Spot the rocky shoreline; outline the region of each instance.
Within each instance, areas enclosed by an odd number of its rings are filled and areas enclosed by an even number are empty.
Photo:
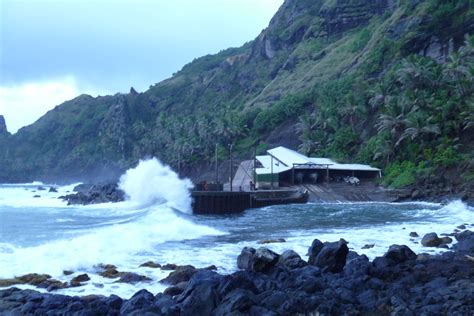
[[[464,230],[451,235],[458,241],[448,251],[438,255],[423,253],[417,255],[406,245],[391,245],[384,255],[371,261],[365,256],[349,250],[345,240],[324,243],[315,238],[308,251],[308,261],[303,260],[297,253],[291,250],[278,254],[264,247],[256,249],[245,247],[237,258],[238,271],[229,275],[218,274],[213,266],[201,270],[190,266],[161,265],[148,261],[142,266],[174,270],[161,282],[170,286],[162,293],[154,294],[142,289],[127,301],[115,295],[107,297],[96,295],[76,297],[12,288],[0,290],[0,314],[21,315],[37,314],[62,315],[228,315],[394,315],[436,314],[470,315],[474,308],[474,231]],[[141,282],[140,276],[118,272],[114,266],[100,266],[105,277],[119,277],[125,281]],[[441,238],[434,234],[427,234],[420,241],[427,247],[446,247],[453,240],[446,236]],[[77,286],[87,280],[87,274],[77,278]]]

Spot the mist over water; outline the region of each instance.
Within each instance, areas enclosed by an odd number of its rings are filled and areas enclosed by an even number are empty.
[[[197,267],[216,265],[220,273],[230,273],[236,270],[236,258],[244,246],[260,247],[259,240],[285,237],[286,243],[264,245],[279,253],[287,249],[294,249],[304,258],[308,248],[314,238],[324,241],[333,241],[343,238],[349,241],[349,247],[372,258],[382,255],[391,244],[406,244],[416,252],[429,251],[444,251],[427,249],[410,239],[409,231],[417,231],[420,236],[428,232],[449,233],[459,224],[474,224],[474,210],[457,200],[447,205],[424,203],[361,203],[284,205],[248,210],[241,214],[225,216],[193,216],[191,212],[190,181],[180,179],[175,172],[155,159],[142,161],[134,168],[127,171],[120,179],[120,188],[126,192],[127,202],[82,206],[68,206],[57,197],[73,189],[74,185],[57,188],[59,192],[38,191],[39,183],[19,185],[0,185],[0,279],[31,273],[47,273],[58,280],[67,281],[80,273],[88,273],[92,280],[84,286],[57,291],[67,295],[114,294],[127,298],[143,287],[155,293],[165,290],[158,281],[168,275],[169,271],[147,268],[138,268],[140,264],[150,260],[160,263],[191,264]],[[95,267],[98,263],[115,264],[119,271],[133,272],[150,277],[154,281],[135,285],[115,283],[116,279],[106,279],[99,276]],[[76,273],[68,277],[63,275],[63,270],[71,270]],[[360,249],[366,244],[376,244],[372,249]]]

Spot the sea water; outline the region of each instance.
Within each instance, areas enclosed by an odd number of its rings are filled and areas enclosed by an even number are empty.
[[[416,252],[436,252],[443,251],[421,247],[419,238],[411,238],[408,233],[415,231],[421,236],[428,232],[451,233],[459,224],[474,224],[474,209],[457,200],[445,205],[429,203],[352,203],[284,205],[248,210],[241,214],[225,216],[192,216],[190,190],[192,186],[189,180],[181,179],[168,167],[153,159],[142,162],[135,168],[128,171],[120,180],[120,186],[126,193],[127,201],[87,206],[68,206],[58,197],[72,192],[74,185],[57,187],[58,191],[38,190],[39,186],[49,189],[50,184],[35,183],[16,185],[0,185],[0,278],[9,278],[29,273],[46,273],[59,280],[66,281],[79,274],[87,273],[91,279],[84,286],[55,291],[66,295],[113,294],[128,298],[143,287],[154,293],[163,291],[166,287],[157,281],[169,275],[169,271],[138,266],[150,260],[159,263],[190,264],[200,268],[215,264],[219,273],[231,273],[237,269],[236,258],[244,246],[260,247],[259,241],[282,238],[287,242],[266,244],[265,246],[279,253],[292,248],[307,260],[306,251],[315,237],[323,241],[336,241],[342,238],[349,242],[349,248],[372,258],[383,255],[390,244],[406,244]],[[106,279],[98,275],[97,264],[115,264],[119,271],[133,272],[147,276],[154,281],[135,284],[116,283],[117,279]],[[70,277],[63,275],[64,270],[75,271]],[[368,244],[374,244],[373,248],[361,249]],[[34,288],[22,284],[19,288]]]

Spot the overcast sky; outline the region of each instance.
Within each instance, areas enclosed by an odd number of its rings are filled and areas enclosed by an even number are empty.
[[[267,25],[283,0],[61,0],[0,0],[0,114],[5,115],[9,132],[15,132],[21,127],[32,123],[47,111],[55,106],[80,94],[85,93],[95,96],[129,91],[131,85],[138,91],[144,91],[151,85],[168,77],[195,58],[231,47],[235,47],[255,38]]]

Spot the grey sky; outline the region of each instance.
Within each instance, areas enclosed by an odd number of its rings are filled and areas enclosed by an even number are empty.
[[[284,0],[143,0],[129,1],[95,0],[0,0],[0,114],[5,114],[9,130],[14,131],[20,126],[31,123],[47,110],[77,93],[103,94],[128,91],[131,85],[140,91],[146,90],[148,86],[168,77],[194,58],[230,47],[239,46],[257,36],[280,6]],[[37,102],[25,97],[26,93],[51,90],[51,96],[37,96]],[[25,115],[19,115],[26,108],[33,109],[35,118],[26,119]]]

